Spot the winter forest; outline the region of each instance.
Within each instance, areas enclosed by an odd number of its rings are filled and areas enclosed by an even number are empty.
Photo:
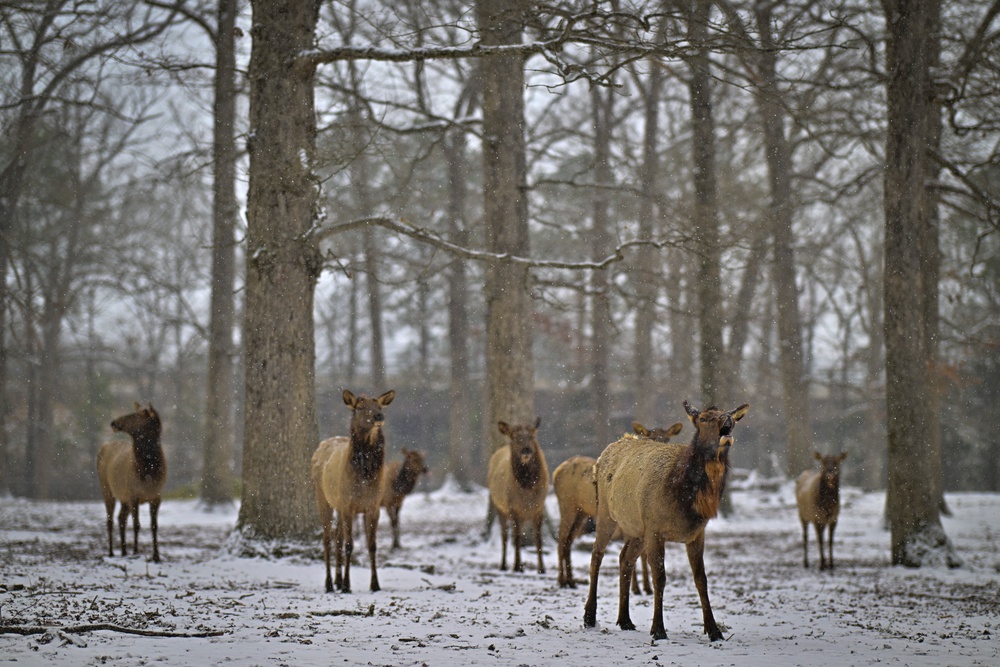
[[[247,537],[288,538],[317,532],[309,458],[322,438],[346,434],[350,417],[341,394],[397,392],[385,425],[393,458],[401,447],[425,451],[435,487],[450,475],[462,489],[484,484],[489,454],[505,442],[496,422],[534,423],[551,468],[574,454],[596,455],[638,421],[651,428],[685,420],[683,401],[726,409],[750,403],[731,452],[734,471],[789,480],[813,465],[812,452],[848,452],[842,484],[868,491],[887,489],[894,561],[915,564],[947,539],[939,531],[944,491],[999,491],[1000,465],[995,445],[1000,376],[1000,3],[995,0],[884,1],[740,0],[529,2],[525,0],[139,1],[12,0],[0,7],[0,494],[42,500],[99,500],[95,455],[112,419],[150,402],[161,415],[169,472],[164,497],[240,502],[238,525]]]

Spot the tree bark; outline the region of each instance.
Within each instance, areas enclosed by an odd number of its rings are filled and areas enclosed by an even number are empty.
[[[924,283],[927,276],[922,268],[924,251],[922,226],[929,224],[924,194],[927,184],[930,117],[934,109],[932,98],[932,50],[927,48],[928,41],[940,38],[935,29],[941,5],[938,0],[912,4],[903,0],[883,0],[887,31],[887,106],[886,167],[884,183],[885,243],[884,316],[886,364],[886,400],[888,443],[888,491],[887,498],[893,564],[916,567],[942,563],[957,565],[959,561],[940,523],[937,474],[929,415],[931,384],[927,365],[929,344],[924,318],[930,287]]]
[[[245,537],[269,539],[312,535],[316,527],[313,490],[309,478],[309,457],[319,442],[315,405],[313,297],[322,262],[317,242],[309,232],[314,222],[318,186],[312,174],[316,131],[313,94],[314,69],[296,64],[296,55],[312,46],[320,4],[314,0],[253,0],[253,44],[250,62],[250,153],[245,318],[243,332],[245,343],[245,404],[243,474],[244,483],[238,526]]]
[[[689,89],[692,118],[692,146],[695,198],[693,239],[698,260],[697,285],[700,350],[699,360],[701,393],[700,399],[703,405],[721,405],[724,398],[721,378],[723,370],[722,305],[720,270],[721,253],[718,224],[718,216],[713,105],[711,97],[711,77],[709,51],[707,47],[698,46],[688,62],[690,72]],[[702,46],[706,40],[712,4],[712,0],[691,0],[688,27],[689,43]]]
[[[658,416],[654,414],[654,400],[657,394],[652,390],[655,366],[652,337],[657,315],[656,255],[648,249],[640,249],[633,271],[637,299],[633,366],[637,391],[635,418],[644,424],[655,424]],[[658,211],[654,204],[657,194],[657,182],[660,168],[657,152],[659,129],[659,113],[663,84],[662,70],[657,61],[651,61],[651,68],[647,79],[648,88],[644,97],[644,124],[643,155],[640,175],[639,222],[639,238],[645,239],[652,238],[658,227]]]
[[[480,66],[483,117],[484,215],[487,248],[490,252],[529,256],[524,130],[524,88],[523,57],[514,55],[484,58]],[[487,314],[486,374],[487,378],[486,418],[483,425],[485,440],[493,451],[505,443],[497,428],[497,422],[524,423],[535,419],[532,351],[533,307],[530,294],[530,278],[527,268],[506,262],[492,262],[486,269],[485,294]],[[523,0],[476,0],[476,14],[482,45],[520,44],[527,3]]]
[[[612,329],[609,270],[591,271],[591,338],[590,343],[591,389],[594,454],[599,454],[613,439],[610,421],[612,400],[610,389],[609,366],[612,341]],[[594,154],[595,186],[593,190],[591,239],[592,247],[592,257],[597,261],[607,256],[613,249],[613,242],[609,228],[609,193],[612,182],[610,158],[611,129],[615,90],[592,87],[591,92],[592,115],[594,126]]]
[[[758,2],[755,7],[760,46],[757,61],[759,84],[755,89],[755,95],[764,130],[765,148],[770,194],[768,209],[773,247],[773,281],[775,285],[775,296],[787,442],[786,447],[786,473],[791,479],[810,466],[813,443],[810,417],[809,386],[803,363],[803,346],[794,253],[793,204],[791,197],[791,155],[785,132],[785,115],[777,84],[776,50],[771,31],[771,4]]]
[[[234,421],[233,416],[234,394],[233,378],[234,368],[233,330],[235,317],[234,288],[235,264],[235,226],[238,213],[235,186],[235,176],[237,154],[234,135],[236,96],[235,22],[238,0],[219,0],[215,38],[216,58],[213,140],[213,215],[211,293],[206,403],[201,490],[202,501],[210,506],[232,502],[233,483]]]

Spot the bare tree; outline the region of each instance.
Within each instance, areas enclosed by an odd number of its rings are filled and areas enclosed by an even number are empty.
[[[926,48],[929,41],[939,39],[940,2],[935,0],[914,5],[900,0],[883,0],[887,34],[886,57],[887,120],[884,193],[885,233],[884,317],[886,364],[886,405],[888,424],[888,510],[893,564],[912,566],[946,563],[955,566],[959,562],[940,522],[938,472],[929,417],[931,382],[927,365],[930,342],[925,317],[912,317],[914,298],[919,305],[916,313],[925,313],[927,298],[936,287],[927,285],[923,262],[925,225],[930,223],[925,181],[932,171],[928,166],[934,108],[931,75],[935,50]]]

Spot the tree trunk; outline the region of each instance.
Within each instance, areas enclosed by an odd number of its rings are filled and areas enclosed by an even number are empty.
[[[611,430],[612,398],[610,390],[609,367],[612,328],[610,294],[610,278],[608,270],[599,270],[591,272],[591,339],[590,343],[591,389],[594,455],[598,454],[614,439]],[[595,183],[592,206],[593,215],[591,232],[592,254],[596,262],[604,258],[613,250],[613,243],[609,227],[609,193],[612,182],[610,159],[611,128],[615,90],[593,87],[591,91],[592,113],[594,125],[594,157]]]
[[[245,350],[245,402],[243,476],[244,482],[238,526],[246,537],[269,539],[311,535],[316,527],[313,491],[309,476],[309,459],[319,440],[315,406],[313,297],[322,262],[316,239],[308,233],[314,222],[317,186],[312,173],[316,131],[313,102],[314,68],[294,64],[297,55],[313,45],[319,3],[299,0],[254,0],[253,44],[250,62],[250,172],[249,177],[245,320],[243,330]]]
[[[637,393],[635,418],[644,424],[654,424],[659,416],[654,413],[656,392],[649,390],[653,387],[655,364],[652,337],[657,315],[656,257],[663,257],[647,249],[640,249],[633,271],[637,299],[633,366]],[[640,176],[639,221],[639,239],[651,239],[660,226],[656,224],[659,211],[654,204],[658,192],[659,160],[657,153],[659,129],[659,107],[661,100],[663,81],[662,69],[657,61],[652,61],[648,79],[648,89],[644,97],[644,126],[643,153]]]
[[[776,52],[771,30],[771,5],[758,2],[756,6],[756,19],[761,48],[757,58],[759,85],[755,90],[756,101],[763,124],[770,193],[768,212],[771,222],[771,234],[773,245],[773,264],[782,385],[784,396],[784,415],[787,437],[786,472],[791,479],[810,466],[813,447],[808,395],[809,387],[803,363],[802,336],[794,253],[793,206],[791,199],[791,156],[784,125],[784,112],[776,82]]]
[[[698,260],[697,287],[700,348],[701,405],[722,405],[722,374],[725,369],[723,359],[721,285],[720,270],[721,254],[718,223],[713,104],[711,97],[711,78],[709,50],[703,46],[706,40],[712,0],[691,0],[688,28],[689,43],[696,45],[696,51],[688,60],[690,74],[689,89],[692,118],[692,145],[695,199],[693,239]]]
[[[472,404],[469,388],[469,359],[466,267],[464,261],[456,257],[452,259],[448,272],[448,328],[450,361],[449,404],[449,470],[460,487],[467,490],[472,482],[470,471],[476,468],[478,462],[472,460],[473,425],[471,420]],[[466,138],[464,130],[456,129],[446,143],[449,183],[449,199],[448,232],[450,240],[457,245],[467,247],[469,235],[465,221],[467,191],[466,186]]]
[[[234,394],[233,378],[234,366],[233,331],[235,316],[234,294],[235,248],[234,230],[238,213],[235,189],[236,149],[234,136],[236,96],[235,27],[237,0],[219,0],[215,39],[216,55],[213,154],[214,173],[213,186],[213,218],[211,292],[205,426],[203,444],[203,465],[201,481],[201,498],[208,506],[232,502],[233,484],[234,421],[233,416]]]
[[[487,251],[527,257],[529,252],[524,131],[524,89],[523,58],[519,56],[497,56],[483,59],[480,67],[483,116],[484,216]],[[487,267],[485,285],[487,320],[486,368],[487,398],[484,425],[484,441],[490,443],[490,452],[504,445],[504,439],[497,429],[498,419],[513,423],[525,423],[535,419],[532,351],[533,307],[530,295],[529,274],[525,267],[503,262],[493,262]],[[476,15],[483,45],[520,44],[527,3],[522,0],[476,0]]]
[[[887,105],[886,166],[884,186],[885,240],[884,318],[886,361],[886,401],[888,440],[888,490],[887,499],[893,564],[917,567],[942,563],[957,565],[959,561],[940,523],[936,476],[940,469],[934,462],[934,447],[928,414],[931,385],[928,366],[928,333],[923,325],[929,286],[924,284],[922,226],[929,223],[923,195],[928,178],[929,116],[933,112],[931,76],[932,50],[926,47],[930,40],[940,38],[935,29],[940,9],[938,0],[912,4],[902,0],[883,0],[887,30]]]

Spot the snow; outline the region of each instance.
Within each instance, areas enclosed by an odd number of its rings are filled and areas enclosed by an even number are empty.
[[[74,634],[55,630],[45,635],[0,634],[0,665],[512,665],[590,665],[613,664],[678,665],[1000,665],[1000,494],[948,494],[954,517],[944,519],[945,530],[966,564],[961,569],[889,567],[889,535],[880,527],[884,496],[845,488],[835,548],[837,567],[833,572],[817,572],[814,533],[810,530],[810,570],[802,568],[802,544],[790,483],[775,490],[734,491],[735,515],[708,524],[706,563],[715,615],[727,639],[711,644],[702,633],[701,612],[683,546],[668,545],[664,618],[669,640],[650,643],[651,597],[632,596],[632,617],[639,631],[617,629],[616,545],[606,555],[600,580],[597,630],[581,627],[586,588],[558,589],[554,539],[545,535],[545,574],[500,572],[498,527],[483,540],[487,499],[484,490],[464,494],[453,485],[408,497],[401,514],[403,549],[392,552],[386,516],[380,528],[379,575],[383,591],[368,592],[368,561],[362,538],[356,544],[352,594],[325,593],[319,538],[312,553],[276,558],[237,558],[231,533],[237,510],[206,513],[193,501],[164,501],[160,518],[161,564],[149,563],[148,514],[144,506],[139,556],[107,557],[103,505],[0,499],[0,626],[70,626],[97,622],[172,633],[222,632],[206,638],[139,636],[106,630]],[[591,537],[582,536],[572,554],[576,577],[586,581]],[[521,553],[529,566],[536,561],[533,548]],[[550,495],[548,510],[557,523],[558,508]]]

